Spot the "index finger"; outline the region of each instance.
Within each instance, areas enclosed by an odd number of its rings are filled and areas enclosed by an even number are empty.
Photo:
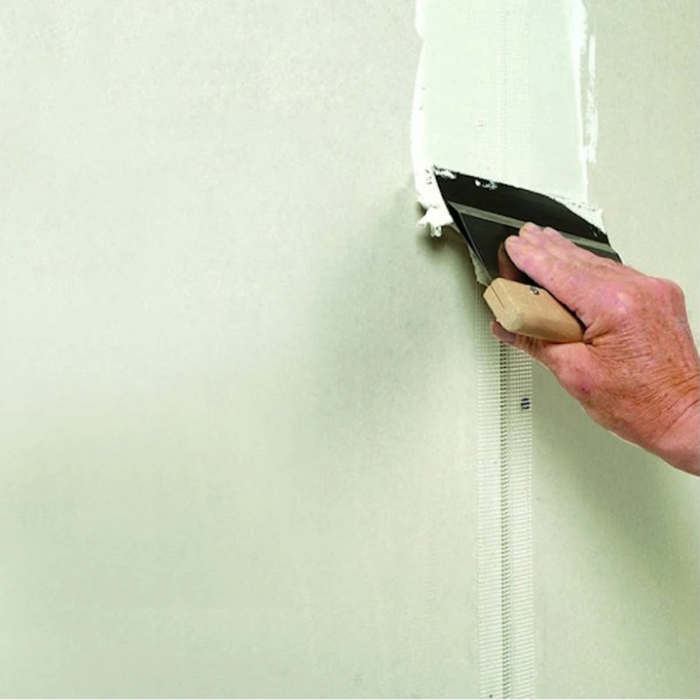
[[[566,249],[552,252],[552,246],[544,244],[544,235],[540,233],[523,236],[511,236],[504,243],[509,256],[517,267],[578,315],[586,323],[582,316],[591,281],[592,268],[596,267],[595,262],[577,255],[566,256]],[[590,253],[591,258],[597,257]],[[577,248],[572,243],[571,248]]]

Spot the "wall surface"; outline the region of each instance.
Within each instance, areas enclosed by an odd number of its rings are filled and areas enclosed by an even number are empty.
[[[697,697],[700,693],[700,613],[698,480],[670,469],[657,460],[597,429],[542,370],[536,370],[534,426],[535,462],[535,570],[538,611],[538,695],[553,697]],[[696,340],[700,335],[698,264],[700,253],[697,216],[700,209],[700,127],[698,69],[700,47],[698,5],[690,0],[674,4],[672,13],[660,3],[597,0],[589,5],[589,25],[597,40],[596,92],[599,116],[599,143],[590,179],[592,200],[603,208],[607,229],[624,262],[650,274],[674,279],[684,288]]]
[[[425,37],[426,157],[445,166],[573,199],[603,209],[608,233],[626,262],[650,274],[673,278],[686,290],[692,327],[698,332],[699,191],[698,8],[692,1],[676,4],[672,13],[659,3],[589,2],[585,6],[575,0],[472,2],[468,12],[458,1],[426,4]],[[536,693],[543,697],[697,697],[700,690],[698,482],[595,427],[545,370],[535,366],[533,404],[535,644]]]
[[[432,241],[418,229],[408,144],[408,121],[420,43],[413,27],[414,3],[152,0],[8,0],[0,5],[0,329],[0,697],[470,697],[477,693],[475,301],[479,292],[467,254],[455,236]],[[533,406],[537,692],[541,697],[698,695],[698,484],[594,427],[543,371],[536,370]],[[569,138],[555,143],[547,129],[537,131],[550,152],[521,137],[516,107],[538,128],[520,87],[529,71],[571,60],[576,25],[557,0],[528,3],[531,24],[514,21],[525,5],[491,2],[478,24],[465,18],[463,2],[443,0],[426,17],[426,46],[458,62],[492,30],[521,34],[515,53],[536,46],[530,65],[519,64],[495,112],[511,115],[491,137],[529,143],[516,172],[535,186],[544,168],[555,168],[569,193],[582,186],[602,208],[613,243],[627,261],[645,271],[675,278],[686,288],[698,330],[698,202],[697,7],[685,0],[671,12],[626,0],[589,3],[589,24],[597,39],[596,91],[600,123],[597,161],[587,177]],[[472,105],[476,89],[456,70],[430,73],[436,104]],[[477,116],[456,139],[440,131],[426,135],[447,156],[489,127]],[[582,110],[562,71],[531,96],[547,106],[565,93]],[[584,136],[571,120],[571,139]]]
[[[408,143],[408,119],[418,54],[413,2],[160,1],[14,0],[0,4],[0,215],[3,231],[0,246],[0,695],[13,697],[456,696],[473,694],[474,663],[472,475],[469,464],[473,441],[472,280],[463,250],[431,245],[418,228]]]

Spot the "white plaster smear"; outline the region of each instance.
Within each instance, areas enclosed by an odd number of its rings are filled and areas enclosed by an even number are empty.
[[[451,217],[443,201],[433,175],[431,164],[426,158],[425,139],[425,119],[424,100],[425,86],[423,65],[425,52],[424,47],[421,51],[414,91],[411,121],[411,149],[414,183],[418,201],[425,210],[425,214],[418,223],[421,226],[428,226],[432,236],[440,236],[443,226],[454,225]],[[424,0],[417,0],[415,21],[416,31],[420,37],[424,39],[425,5]]]
[[[595,163],[598,137],[598,115],[595,91],[595,74],[596,42],[595,35],[590,34],[588,44],[588,63],[587,86],[586,118],[584,123],[585,131],[585,137],[584,152],[587,162],[591,164]]]
[[[588,195],[587,166],[594,162],[597,137],[597,114],[595,102],[595,37],[588,35],[585,7],[581,0],[472,0],[467,7],[458,0],[432,3],[416,0],[416,29],[423,42],[415,86],[411,124],[411,144],[415,187],[418,199],[427,212],[418,224],[430,227],[431,235],[440,236],[442,227],[453,224],[429,169],[433,164],[550,195],[602,229],[602,212],[591,205]]]

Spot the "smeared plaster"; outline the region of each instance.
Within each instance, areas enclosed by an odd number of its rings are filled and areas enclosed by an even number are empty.
[[[426,210],[418,225],[428,227],[432,236],[440,236],[443,227],[453,224],[429,168],[435,163],[475,175],[548,194],[603,229],[602,212],[590,204],[588,189],[588,165],[595,162],[598,123],[595,96],[595,36],[589,35],[584,0],[562,0],[551,7],[535,9],[528,2],[482,0],[471,3],[469,10],[449,17],[443,8],[417,0],[414,26],[423,42],[415,84],[411,125],[411,144],[414,184],[418,200]],[[541,36],[547,36],[548,49],[541,49]]]
[[[452,219],[442,199],[429,162],[426,157],[425,144],[424,73],[423,68],[424,52],[421,51],[415,84],[411,120],[411,149],[413,168],[414,185],[418,201],[425,210],[425,215],[417,222],[421,226],[428,226],[431,236],[440,236],[444,226],[453,225]],[[420,36],[423,36],[424,5],[422,0],[418,0],[416,15],[416,27]]]
[[[595,35],[591,34],[588,39],[587,58],[587,67],[588,69],[586,81],[587,85],[586,94],[584,132],[584,154],[587,162],[590,164],[596,163],[596,154],[598,138],[598,114],[596,98],[595,78],[596,46],[596,39]]]
[[[572,56],[573,80],[579,84],[578,96],[579,102],[578,110],[581,126],[581,157],[584,164],[591,164],[595,162],[596,156],[598,129],[598,119],[595,95],[595,81],[596,39],[589,26],[588,17],[583,0],[568,0],[570,8],[570,29]],[[586,187],[588,190],[588,172],[585,168]]]

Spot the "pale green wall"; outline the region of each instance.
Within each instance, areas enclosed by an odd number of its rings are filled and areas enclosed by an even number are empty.
[[[411,2],[156,1],[122,2],[11,0],[0,4],[0,330],[0,696],[244,696],[456,697],[476,694],[474,298],[477,291],[464,250],[448,241],[432,243],[413,227],[417,214],[409,181],[408,118],[419,47]],[[542,372],[535,376],[535,502],[538,691],[543,695],[690,695],[697,686],[697,485],[597,430]],[[593,184],[616,245],[631,263],[678,279],[697,297],[697,144],[696,25],[682,13],[600,2],[594,12],[599,40],[600,148]],[[657,249],[649,233],[673,220],[678,243]],[[678,108],[651,98],[664,88]]]
[[[536,585],[538,609],[538,693],[550,697],[698,697],[700,690],[700,615],[698,482],[594,427],[541,369],[535,374],[535,487]],[[596,83],[600,124],[598,158],[591,175],[593,199],[603,207],[607,227],[616,248],[630,265],[651,274],[675,279],[685,290],[696,339],[700,329],[698,267],[699,258],[700,158],[698,84],[699,19],[697,3],[689,0],[672,4],[597,0],[589,5],[589,19],[598,41]]]
[[[308,2],[15,1],[0,3],[0,222],[0,695],[13,697],[444,696],[468,694],[474,677],[472,472],[470,466],[473,441],[471,280],[464,254],[432,247],[415,227],[417,213],[409,177],[408,121],[418,50],[411,2]]]
[[[472,0],[467,13],[463,3],[457,1],[426,4],[426,148],[429,160],[472,173],[581,200],[588,193],[591,204],[601,206],[612,241],[626,262],[651,274],[674,278],[686,290],[693,329],[700,330],[698,283],[700,187],[698,56],[698,4],[688,1],[673,5],[599,0],[586,3],[588,31],[595,36],[594,94],[599,120],[597,160],[587,171],[578,153],[585,133],[576,134],[576,117],[580,114],[570,40],[583,25],[582,5],[574,0]],[[533,400],[534,544],[536,693],[542,697],[697,697],[700,690],[700,614],[698,482],[597,428],[545,370],[535,366]],[[589,86],[584,73],[582,85],[584,96]]]

